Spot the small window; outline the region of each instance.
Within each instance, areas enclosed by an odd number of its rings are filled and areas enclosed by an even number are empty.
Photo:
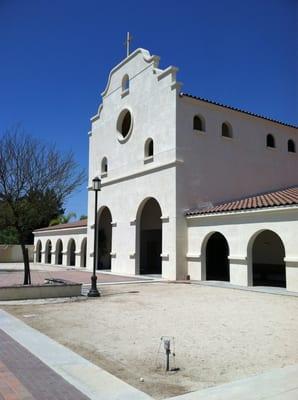
[[[233,137],[232,128],[230,124],[226,122],[225,121],[222,125],[222,136],[224,137],[231,138]]]
[[[154,144],[152,139],[150,138],[146,140],[145,147],[145,157],[152,157],[154,154]]]
[[[288,152],[295,153],[296,153],[296,149],[295,142],[291,139],[289,140],[288,141]]]
[[[266,146],[269,148],[273,148],[277,147],[275,145],[275,139],[273,135],[272,134],[268,134],[266,140]]]
[[[123,77],[122,82],[122,92],[125,92],[129,90],[129,77],[127,74]]]
[[[194,115],[193,122],[193,129],[199,131],[205,131],[204,121],[203,118],[197,115],[195,117]]]
[[[102,160],[101,165],[101,173],[103,174],[107,174],[108,170],[108,164],[107,159],[105,156]]]

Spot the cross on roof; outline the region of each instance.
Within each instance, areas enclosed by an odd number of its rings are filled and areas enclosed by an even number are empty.
[[[126,56],[128,57],[130,53],[130,42],[132,41],[132,37],[128,31],[127,33],[127,37],[125,42],[124,43],[125,47],[126,45],[126,54],[127,52]]]

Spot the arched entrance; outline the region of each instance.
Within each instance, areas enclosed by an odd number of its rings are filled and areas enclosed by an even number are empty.
[[[100,210],[99,214],[98,223],[98,258],[97,269],[106,270],[111,269],[111,258],[112,236],[112,216],[110,211],[108,207],[105,207]]]
[[[266,230],[258,234],[254,240],[252,248],[252,268],[253,286],[265,286],[286,287],[286,269],[284,260],[285,256],[285,249],[282,241],[278,235],[272,231]]]
[[[137,249],[138,253],[139,271],[140,274],[162,274],[162,262],[161,258],[162,248],[162,223],[161,219],[162,213],[159,203],[153,198],[149,198],[144,204],[142,204],[138,214],[138,222],[137,233],[139,237]]]
[[[40,240],[39,239],[36,245],[36,261],[37,263],[41,263],[41,257],[42,245]]]
[[[59,239],[56,244],[56,259],[55,263],[58,265],[62,265],[63,255],[62,256],[63,246],[62,241]]]
[[[84,238],[81,244],[81,264],[80,266],[84,268],[86,267],[86,259],[87,243],[87,238]]]
[[[230,277],[229,258],[228,260],[229,252],[229,247],[227,241],[223,235],[219,232],[215,232],[209,237],[206,247],[206,280],[229,281]]]
[[[67,258],[67,265],[71,266],[75,266],[75,255],[76,247],[74,239],[70,239],[68,243]]]
[[[47,264],[51,264],[52,256],[52,244],[50,240],[49,239],[46,243],[45,252],[45,263]]]

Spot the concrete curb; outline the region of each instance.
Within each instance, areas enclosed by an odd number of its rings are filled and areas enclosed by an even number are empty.
[[[1,329],[16,341],[28,350],[67,381],[92,400],[153,400],[150,396],[138,390],[97,366],[43,334],[25,324],[21,321],[0,309],[0,323]]]

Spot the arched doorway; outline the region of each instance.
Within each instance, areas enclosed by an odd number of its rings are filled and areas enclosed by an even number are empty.
[[[41,257],[42,245],[40,240],[39,239],[36,245],[36,261],[37,263],[41,263]]]
[[[266,230],[260,233],[255,237],[252,248],[252,268],[253,286],[265,286],[286,287],[286,269],[284,260],[285,256],[285,249],[282,241],[278,235],[272,231]]]
[[[142,204],[138,214],[138,222],[137,233],[139,237],[137,249],[138,252],[139,274],[162,274],[162,262],[161,258],[162,248],[162,223],[161,219],[162,213],[159,203],[153,198],[149,198],[144,204]]]
[[[76,247],[74,239],[70,239],[69,243],[68,241],[67,259],[67,265],[71,266],[75,266],[75,255]]]
[[[58,265],[62,265],[63,257],[62,253],[63,249],[63,245],[61,240],[59,239],[56,244],[56,264]]]
[[[45,263],[47,264],[51,264],[52,256],[52,244],[50,240],[49,239],[46,243],[45,252]]]
[[[81,244],[81,264],[80,266],[84,268],[86,267],[86,259],[87,243],[87,238],[84,238]]]
[[[215,232],[209,237],[206,247],[206,280],[229,281],[230,277],[229,258],[228,260],[229,252],[229,247],[227,241],[223,235],[219,232]]]
[[[100,210],[99,214],[98,223],[98,254],[97,269],[106,270],[111,269],[111,258],[112,236],[112,216],[110,211],[108,207],[104,207],[104,208]]]

